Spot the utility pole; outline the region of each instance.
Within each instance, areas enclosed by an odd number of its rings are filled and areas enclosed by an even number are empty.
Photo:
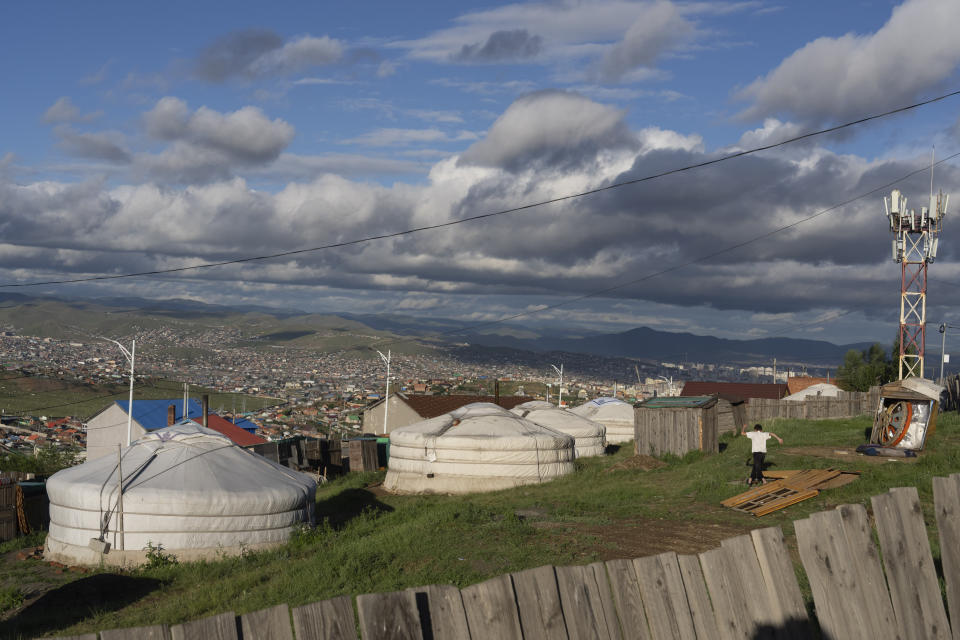
[[[562,397],[563,375],[563,366],[562,362],[559,368],[551,364],[551,367],[555,370],[559,377],[559,389],[558,404],[558,408],[562,408]]]
[[[99,336],[100,338],[116,344],[123,354],[130,362],[130,375],[129,394],[128,409],[127,434],[126,445],[130,447],[132,435],[133,388],[134,382],[135,346],[135,339],[133,340],[129,351],[119,342],[112,339]]]
[[[386,365],[386,387],[384,403],[384,415],[383,434],[387,433],[389,402],[390,365],[391,357],[391,352],[389,349],[386,356],[381,352],[378,349],[377,352]]]
[[[949,196],[939,192],[935,199],[932,189],[933,160],[931,163],[931,188],[928,207],[921,207],[919,213],[906,208],[907,199],[895,188],[889,198],[883,198],[890,231],[895,235],[892,244],[892,259],[901,264],[901,283],[898,378],[923,376],[925,344],[927,268],[936,258],[942,223],[947,211]]]
[[[956,325],[950,325],[946,322],[944,322],[939,325],[939,331],[942,335],[940,372],[939,382],[942,386],[944,382],[944,365],[949,359],[949,355],[945,353],[945,344],[946,330],[949,328],[956,328]]]

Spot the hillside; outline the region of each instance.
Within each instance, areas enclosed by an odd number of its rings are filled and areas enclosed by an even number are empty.
[[[7,294],[0,297],[0,327],[8,326],[26,335],[82,340],[92,335],[125,336],[133,331],[172,328],[182,331],[229,329],[237,332],[236,346],[265,347],[276,345],[325,352],[345,350],[362,357],[374,357],[368,346],[376,342],[389,342],[389,348],[398,353],[422,354],[433,352],[434,348],[467,343],[476,348],[488,347],[541,352],[560,352],[652,361],[771,365],[773,358],[783,365],[837,366],[849,349],[866,349],[871,343],[837,345],[824,341],[781,337],[764,339],[736,340],[679,332],[664,332],[642,326],[619,333],[593,333],[555,327],[529,327],[508,323],[475,331],[468,322],[450,319],[396,315],[307,314],[260,307],[244,309],[177,300],[159,302],[130,298],[115,298],[95,300],[64,300]]]
[[[318,525],[277,550],[194,564],[174,564],[158,559],[154,566],[127,573],[94,570],[93,574],[58,573],[38,560],[17,560],[8,555],[0,568],[0,591],[23,589],[23,604],[5,613],[6,634],[34,637],[161,623],[171,624],[228,611],[240,614],[283,603],[295,606],[341,595],[382,592],[438,583],[463,587],[508,572],[546,565],[586,564],[598,560],[646,556],[668,550],[692,554],[716,547],[720,541],[758,527],[781,526],[789,547],[795,549],[793,521],[847,502],[870,505],[870,497],[897,486],[918,486],[926,521],[933,522],[931,479],[956,471],[960,447],[960,417],[944,413],[921,458],[913,462],[892,462],[832,452],[862,443],[870,418],[823,421],[778,421],[773,427],[786,443],[772,446],[768,457],[775,469],[838,468],[863,472],[855,482],[761,518],[719,507],[719,501],[743,491],[750,445],[746,438],[723,437],[724,452],[713,455],[690,454],[683,459],[668,457],[655,469],[637,463],[628,446],[609,457],[582,459],[575,474],[548,483],[492,493],[461,496],[401,496],[385,494],[378,486],[379,474],[354,474],[325,486],[317,494]],[[931,539],[935,560],[940,556],[937,537]]]

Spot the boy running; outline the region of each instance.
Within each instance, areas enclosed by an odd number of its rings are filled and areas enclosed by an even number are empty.
[[[758,423],[754,427],[754,431],[750,433],[746,433],[746,426],[742,427],[741,434],[751,439],[753,463],[751,475],[747,481],[748,486],[761,483],[765,484],[766,480],[763,477],[763,467],[765,456],[767,449],[767,440],[773,436],[782,446],[783,441],[780,437],[773,433],[769,432],[764,432],[762,425]]]

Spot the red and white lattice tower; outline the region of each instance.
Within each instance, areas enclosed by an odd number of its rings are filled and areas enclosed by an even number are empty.
[[[891,230],[894,234],[892,249],[892,258],[901,264],[901,288],[899,342],[899,378],[914,377],[923,377],[925,343],[927,267],[935,259],[943,220],[946,213],[949,197],[941,192],[934,196],[931,189],[930,207],[921,207],[919,212],[906,209],[906,199],[899,190],[893,190],[889,198],[883,198]]]

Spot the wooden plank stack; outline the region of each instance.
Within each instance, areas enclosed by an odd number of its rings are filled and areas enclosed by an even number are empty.
[[[935,515],[940,537],[942,571],[938,576],[916,488],[894,489],[872,500],[879,549],[864,505],[846,505],[794,522],[798,551],[812,594],[817,620],[809,619],[793,562],[779,527],[761,529],[723,541],[720,547],[697,555],[664,554],[631,560],[621,559],[575,567],[546,566],[501,576],[463,588],[436,585],[356,597],[357,618],[347,595],[290,609],[285,604],[235,617],[232,612],[170,627],[163,625],[100,632],[100,639],[149,638],[176,640],[324,639],[345,640],[362,640],[415,639],[521,640],[598,638],[611,640],[713,638],[728,640],[771,638],[802,639],[812,637],[876,640],[903,638],[955,638],[960,636],[960,507],[960,473],[934,481]],[[940,590],[940,578],[945,582],[948,608],[955,622],[952,626]],[[97,634],[88,634],[84,640],[96,640]]]
[[[816,496],[823,487],[845,473],[836,469],[814,469],[800,471],[783,478],[754,488],[726,500],[721,503],[725,507],[752,514],[759,517]]]

